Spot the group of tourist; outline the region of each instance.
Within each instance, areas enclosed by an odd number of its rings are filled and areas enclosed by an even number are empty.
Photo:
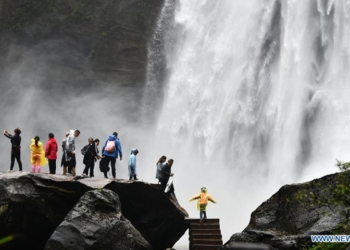
[[[102,157],[99,154],[98,146],[100,142],[99,139],[88,138],[88,144],[80,151],[84,155],[83,162],[85,166],[82,176],[86,177],[87,176],[94,177],[94,165],[97,160],[101,160],[101,165],[108,166],[111,162],[112,175],[115,180],[116,175],[116,171],[115,167],[116,163],[116,159],[120,158],[122,161],[122,150],[120,142],[118,138],[118,134],[115,132],[109,136],[104,145],[102,151]],[[40,173],[43,165],[49,164],[49,170],[50,174],[56,174],[56,164],[58,148],[58,145],[53,133],[48,133],[48,140],[44,148],[43,144],[40,140],[39,136],[35,136],[31,141],[30,148],[30,157],[33,173]],[[63,169],[63,175],[76,175],[76,151],[75,140],[80,134],[80,130],[72,130],[66,133],[66,137],[62,142],[62,155],[61,166]],[[13,135],[6,130],[3,131],[5,136],[11,140],[11,164],[8,172],[12,172],[14,167],[15,159],[19,166],[19,171],[22,171],[21,152],[21,130],[16,128]],[[136,159],[133,166],[133,175],[136,180]],[[107,171],[104,171],[104,175],[107,179]]]
[[[94,177],[94,166],[96,161],[100,159],[100,170],[104,173],[104,177],[108,179],[109,165],[111,166],[112,177],[116,179],[116,159],[122,160],[122,148],[117,132],[115,132],[107,138],[102,149],[102,154],[100,157],[98,147],[101,141],[98,139],[88,138],[88,144],[80,151],[83,155],[83,162],[85,166],[82,175],[84,177]],[[56,174],[56,164],[58,148],[58,144],[53,133],[49,133],[45,148],[43,144],[40,140],[39,136],[34,137],[30,146],[30,158],[32,166],[32,172],[41,173],[41,167],[48,163],[50,174]],[[76,151],[75,140],[80,134],[80,130],[72,130],[66,133],[65,138],[61,143],[62,153],[61,166],[63,169],[63,175],[76,175]],[[9,172],[13,171],[15,160],[17,160],[19,166],[19,170],[22,171],[22,166],[20,154],[21,150],[21,130],[16,128],[12,136],[8,131],[4,130],[4,135],[11,140],[11,163]],[[162,156],[157,163],[157,170],[156,177],[164,190],[171,175],[171,167],[174,161],[171,159],[165,164],[166,157]],[[138,149],[132,149],[128,160],[129,180],[138,180],[136,168],[136,157],[139,152]]]
[[[116,161],[119,157],[122,161],[122,151],[121,144],[118,137],[118,133],[116,131],[108,137],[102,149],[102,154],[100,157],[98,147],[101,141],[98,139],[88,138],[88,144],[84,146],[81,152],[84,155],[83,160],[85,167],[82,174],[83,177],[94,177],[94,166],[96,161],[100,159],[100,170],[104,173],[104,177],[108,178],[107,174],[109,171],[109,165],[111,162],[112,174],[114,180],[116,177]],[[39,136],[35,136],[31,141],[30,148],[30,157],[33,173],[40,173],[43,165],[49,164],[49,170],[50,174],[56,174],[56,165],[58,145],[53,133],[49,133],[47,142],[45,146],[45,151],[43,144],[40,140]],[[66,133],[66,137],[62,142],[62,152],[61,167],[63,167],[63,175],[76,175],[76,153],[75,140],[80,134],[80,130],[72,130]],[[20,154],[21,150],[21,129],[15,128],[13,136],[6,130],[3,131],[5,136],[11,140],[11,163],[9,172],[13,171],[15,161],[16,159],[19,166],[19,171],[22,171],[22,166]],[[174,160],[170,158],[166,163],[167,157],[162,155],[156,164],[157,168],[156,175],[156,179],[158,179],[162,189],[165,190],[170,178],[174,175],[171,170]],[[200,212],[200,218],[206,218],[206,207],[209,201],[217,203],[211,196],[207,194],[207,189],[203,187],[200,193],[188,200],[190,201],[198,199],[197,207]],[[132,149],[128,160],[129,180],[137,180],[136,163],[136,157],[139,152],[138,149]],[[174,193],[174,186],[170,185],[168,193]]]

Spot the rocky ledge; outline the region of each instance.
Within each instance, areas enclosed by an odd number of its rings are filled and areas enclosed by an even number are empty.
[[[30,249],[119,249],[148,249],[163,250],[173,246],[176,242],[184,234],[188,227],[184,220],[189,214],[179,205],[174,195],[168,196],[161,190],[159,185],[140,182],[130,182],[122,180],[114,180],[99,178],[80,178],[68,176],[43,174],[36,174],[15,172],[13,173],[0,174],[0,238],[8,242],[1,245],[2,249]]]
[[[252,214],[249,224],[241,233],[234,234],[226,244],[221,249],[230,249],[229,245],[235,242],[264,243],[269,245],[274,249],[284,250],[299,249],[307,249],[313,246],[310,235],[341,234],[350,234],[350,170],[345,172],[328,175],[312,181],[300,184],[285,185],[276,193],[270,198],[259,206]]]

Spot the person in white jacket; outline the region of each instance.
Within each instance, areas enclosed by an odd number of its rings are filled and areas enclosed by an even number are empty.
[[[75,138],[79,136],[80,135],[80,131],[78,130],[72,130],[71,129],[70,134],[67,138],[66,143],[66,147],[65,156],[68,168],[68,175],[76,175],[76,161],[75,142]]]

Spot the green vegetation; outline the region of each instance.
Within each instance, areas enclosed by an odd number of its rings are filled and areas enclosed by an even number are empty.
[[[286,200],[286,202],[291,203],[295,202],[303,209],[310,209],[316,208],[317,213],[333,213],[330,211],[342,211],[347,219],[350,211],[350,172],[345,170],[350,168],[350,163],[344,163],[337,160],[337,164],[342,172],[329,179],[325,178],[307,183],[305,185],[299,186],[292,197]],[[350,243],[315,243],[310,247],[306,246],[301,249],[308,250],[345,250],[350,244]],[[331,235],[350,235],[350,219],[349,219],[339,224],[336,228],[328,233]],[[323,208],[321,207],[328,208],[327,210],[322,209],[318,210],[317,208]],[[341,210],[340,207],[344,207]]]
[[[348,243],[316,243],[315,245],[308,249],[311,250],[345,250],[350,244]]]
[[[14,238],[14,236],[12,235],[7,236],[2,238],[0,238],[0,246],[13,240]]]
[[[339,161],[337,158],[336,161],[336,166],[342,171],[348,170],[350,167],[350,162],[345,162]]]
[[[344,171],[337,176],[336,185],[333,187],[329,187],[329,192],[331,195],[331,197],[329,197],[329,203],[333,204],[334,205],[341,205],[350,207],[350,188],[349,184],[350,184],[348,176]]]
[[[326,183],[321,183],[317,181],[312,182],[308,183],[302,188],[298,190],[293,196],[293,200],[299,202],[299,205],[303,207],[307,206],[311,206],[311,207],[316,205],[320,206],[329,205],[339,205],[346,206],[350,208],[350,175],[346,172],[340,172],[337,176],[333,184]],[[323,193],[318,193],[317,190],[323,190]]]

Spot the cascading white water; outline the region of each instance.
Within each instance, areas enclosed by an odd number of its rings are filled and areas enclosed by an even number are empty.
[[[174,9],[176,4],[176,0],[165,0],[157,21],[153,38],[150,43],[148,47],[148,56],[147,75],[147,79],[145,89],[143,95],[144,114],[143,117],[146,122],[147,123],[151,122],[157,115],[159,111],[159,106],[163,98],[163,93],[162,86],[164,79],[166,76],[166,65],[165,48],[164,40],[170,40],[169,34],[172,32],[167,32],[168,27],[172,25],[174,21],[173,19]],[[149,114],[153,113],[153,115]]]
[[[207,0],[180,0],[175,16],[175,28],[178,36],[175,49],[167,55],[171,73],[166,84],[164,105],[157,125],[158,145],[161,149],[173,147],[166,153],[175,160],[174,168],[177,192],[180,202],[198,192],[201,186],[207,186],[210,194],[219,200],[218,205],[208,205],[209,217],[221,217],[225,242],[232,233],[240,231],[248,224],[251,212],[282,185],[293,182],[310,180],[336,171],[335,158],[350,161],[350,144],[350,99],[347,95],[350,88],[349,75],[350,57],[350,1],[318,0],[257,1]],[[185,206],[192,217],[197,216],[194,203]]]

